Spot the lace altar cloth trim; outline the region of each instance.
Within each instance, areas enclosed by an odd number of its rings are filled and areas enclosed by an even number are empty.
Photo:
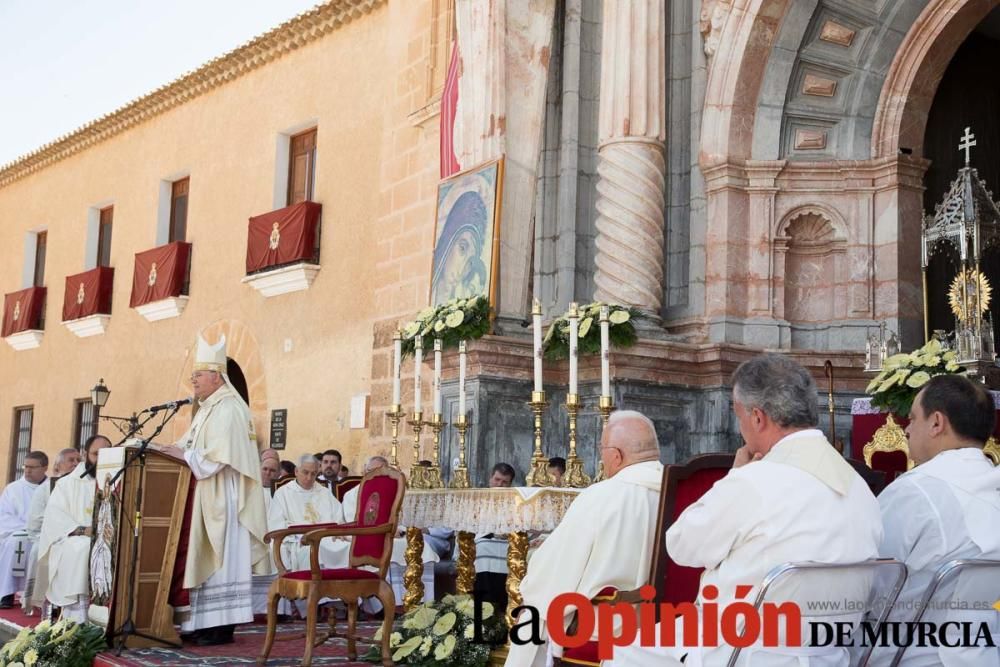
[[[532,530],[551,531],[556,527],[581,489],[516,487],[518,488],[407,490],[403,503],[401,525],[418,528],[439,526],[476,533],[507,533]]]

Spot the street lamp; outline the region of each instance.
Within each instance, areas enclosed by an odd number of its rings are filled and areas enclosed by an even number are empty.
[[[120,432],[124,435],[134,435],[137,430],[138,420],[138,416],[134,411],[130,417],[118,417],[101,414],[101,410],[107,403],[111,392],[105,384],[102,377],[98,383],[92,388],[90,392],[92,403],[98,410],[99,418],[111,421]]]

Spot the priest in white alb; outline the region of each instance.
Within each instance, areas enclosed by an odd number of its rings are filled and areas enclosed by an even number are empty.
[[[740,585],[755,587],[745,598],[752,602],[765,575],[779,564],[806,561],[831,564],[855,563],[876,558],[883,528],[877,502],[866,483],[818,431],[818,393],[809,371],[784,355],[765,354],[742,363],[732,375],[734,413],[746,445],[737,451],[733,469],[698,500],[684,510],[665,533],[668,556],[678,565],[705,569],[700,582],[702,592],[709,584],[717,588],[717,610],[737,599],[736,590]],[[614,649],[614,659],[604,665],[635,667],[650,665],[725,666],[733,649],[729,646],[639,646],[639,636],[634,644]],[[757,667],[840,667],[850,663],[846,647],[762,647],[759,643],[742,650],[740,663]],[[824,599],[862,599],[857,592],[868,588],[863,576],[845,580],[827,572],[821,583],[831,586]],[[825,616],[827,622],[858,620],[848,617]],[[683,638],[683,626],[675,627],[676,637]]]
[[[81,623],[86,621],[90,597],[90,553],[94,500],[97,487],[95,478],[99,450],[111,445],[104,436],[93,436],[86,442],[84,458],[71,473],[61,478],[53,489],[46,507],[39,542],[38,571],[45,570],[48,574],[46,597],[52,604],[62,608],[62,618]]]
[[[188,605],[175,607],[175,620],[180,622],[182,633],[199,645],[207,646],[232,643],[235,625],[253,621],[252,590],[252,573],[266,574],[268,564],[263,538],[268,529],[255,434],[249,408],[226,376],[227,358],[224,337],[212,346],[199,336],[191,383],[199,408],[187,430],[176,445],[159,448],[164,452],[186,461],[197,481],[193,492],[183,586],[188,595]]]
[[[343,508],[329,488],[317,482],[320,464],[312,454],[300,457],[296,467],[295,480],[285,484],[277,490],[271,502],[268,517],[268,527],[271,531],[284,529],[294,525],[337,523],[344,523]],[[320,547],[320,563],[323,568],[347,568],[349,541],[330,539],[322,540]],[[293,571],[309,569],[309,547],[299,544],[298,536],[288,536],[283,542],[281,548],[282,558],[286,568]]]
[[[612,414],[602,434],[600,453],[607,479],[584,490],[574,501],[557,527],[532,556],[525,576],[520,585],[523,604],[537,608],[541,621],[541,637],[548,638],[544,621],[550,604],[558,594],[576,592],[590,598],[609,585],[623,591],[635,589],[645,583],[656,538],[655,531],[663,472],[658,441],[652,422],[642,414],[632,411],[619,411]],[[546,664],[547,647],[529,643],[522,645],[512,644],[505,664],[509,667],[540,667]],[[551,646],[549,650],[556,656],[562,656],[561,647]]]
[[[22,609],[30,615],[32,608],[43,606],[48,580],[48,574],[46,570],[39,571],[37,565],[38,550],[37,545],[40,537],[45,511],[52,491],[58,479],[74,470],[81,460],[79,450],[72,448],[64,448],[57,456],[54,463],[52,476],[38,485],[32,497],[26,531],[33,546],[28,562],[25,588],[22,598]]]
[[[45,481],[49,458],[42,452],[29,452],[26,456],[23,468],[23,477],[7,485],[0,497],[0,609],[8,609],[14,606],[14,595],[24,589],[25,577],[23,573],[28,561],[30,544],[25,534],[32,496],[41,482]],[[15,575],[14,565],[23,574]]]

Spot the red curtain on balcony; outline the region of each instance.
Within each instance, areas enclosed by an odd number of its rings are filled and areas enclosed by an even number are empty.
[[[5,295],[2,329],[2,338],[21,332],[39,328],[45,299],[46,287],[32,287],[16,292],[10,293]]]
[[[114,269],[110,267],[101,266],[89,271],[67,277],[66,281],[62,314],[62,321],[69,321],[100,313],[110,315],[112,294]]]
[[[186,278],[191,248],[191,243],[175,242],[136,254],[130,308],[181,295]]]
[[[249,218],[246,264],[247,274],[271,267],[312,259],[314,251],[317,229],[322,206],[314,202],[306,201],[261,215]]]

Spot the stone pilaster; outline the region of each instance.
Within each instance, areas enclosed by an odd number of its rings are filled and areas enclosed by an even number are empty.
[[[664,160],[665,121],[665,7],[661,0],[604,0],[601,66],[601,95],[599,119],[600,146],[598,156],[598,183],[595,294],[597,300],[633,305],[658,315],[662,305],[664,266],[663,246],[665,165]]]

